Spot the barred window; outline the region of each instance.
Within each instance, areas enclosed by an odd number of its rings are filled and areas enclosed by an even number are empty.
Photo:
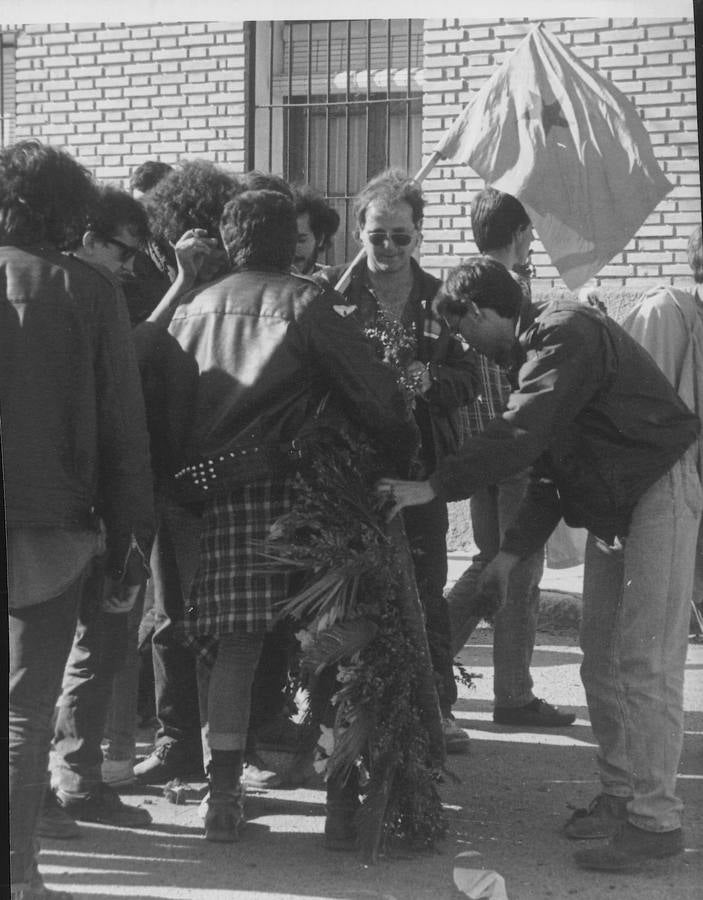
[[[15,139],[16,99],[15,94],[15,34],[8,32],[0,32],[0,146],[6,146],[13,143]]]
[[[335,241],[335,260],[328,256],[328,262],[340,262],[354,254],[352,199],[369,178],[392,164],[413,173],[419,168],[421,159],[422,70],[422,20],[356,20],[252,22],[253,80],[251,118],[250,162],[253,167],[282,174],[290,183],[309,183],[323,193],[340,214],[341,226]]]

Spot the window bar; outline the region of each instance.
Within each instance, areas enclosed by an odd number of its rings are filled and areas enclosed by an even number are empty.
[[[391,156],[390,152],[391,144],[391,72],[393,55],[392,50],[392,19],[387,20],[387,85],[386,110],[386,140],[385,157],[386,167],[390,166]]]
[[[5,44],[2,35],[0,35],[0,147],[5,147],[5,89],[4,78],[5,56]]]
[[[411,135],[411,77],[413,26],[413,20],[409,18],[408,23],[407,67],[406,98],[405,102],[406,124],[406,171],[410,171]]]
[[[325,197],[329,197],[330,189],[330,149],[331,145],[330,134],[330,109],[331,87],[331,76],[332,56],[331,52],[332,34],[332,22],[328,19],[327,26],[327,83],[325,117]]]
[[[350,169],[349,165],[350,145],[350,90],[351,68],[351,20],[347,20],[347,52],[346,71],[347,75],[346,82],[345,128],[345,148],[346,152],[344,164],[345,168],[344,180],[345,190],[345,199],[344,203],[345,215],[345,226],[348,218],[348,214],[350,194]],[[345,244],[348,244],[348,235],[345,235]]]
[[[370,168],[370,150],[371,146],[370,133],[370,103],[371,99],[370,95],[371,69],[371,20],[367,18],[366,23],[367,27],[366,54],[366,101],[365,108],[366,130],[366,181],[371,177]]]
[[[307,98],[306,123],[307,127],[306,134],[305,163],[305,182],[310,183],[311,144],[312,124],[312,21],[308,21],[308,50],[307,83]]]
[[[288,32],[288,92],[285,104],[286,123],[287,135],[285,147],[285,153],[284,170],[282,174],[285,179],[290,178],[291,140],[291,122],[292,110],[293,80],[293,60],[294,26],[294,22],[289,22],[287,26]]]
[[[274,34],[275,22],[270,22],[269,27],[270,38],[269,45],[269,96],[268,100],[269,116],[268,139],[268,171],[271,171],[273,167],[273,124],[274,74]]]

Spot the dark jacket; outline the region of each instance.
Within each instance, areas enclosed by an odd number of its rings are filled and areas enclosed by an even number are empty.
[[[370,344],[357,324],[334,312],[334,297],[306,277],[272,271],[241,270],[187,296],[174,314],[169,330],[198,364],[200,373],[191,457],[214,457],[234,448],[277,446],[297,437],[304,423],[309,422],[322,398],[331,390],[333,402],[354,423],[364,427],[387,453],[395,453],[401,462],[410,460],[417,444],[416,430],[406,413],[404,401],[391,372],[375,358]]]
[[[444,499],[460,499],[471,495],[481,485],[495,483],[535,462],[529,493],[503,543],[503,548],[524,557],[539,549],[562,516],[570,526],[583,526],[606,541],[626,534],[634,506],[649,487],[663,475],[695,439],[700,426],[697,417],[688,410],[650,356],[610,318],[595,309],[567,300],[548,304],[520,340],[524,360],[518,372],[518,389],[511,394],[506,411],[491,423],[482,434],[467,441],[459,455],[445,459],[429,481]]]
[[[440,281],[422,269],[415,261],[411,260],[414,281],[411,293],[401,312],[401,322],[414,336],[417,346],[417,360],[428,364],[432,385],[426,395],[416,398],[415,416],[422,436],[422,453],[426,471],[433,471],[437,462],[445,456],[457,452],[462,440],[461,409],[475,400],[479,389],[479,373],[475,353],[465,350],[433,310],[433,301],[441,285]],[[362,260],[353,269],[350,282],[342,294],[347,303],[358,308],[353,315],[363,327],[374,327],[380,306],[368,281],[366,260]],[[334,287],[347,266],[325,268],[316,278]]]
[[[126,555],[132,532],[143,549],[149,544],[153,530],[153,500],[144,409],[127,314],[109,279],[89,265],[46,246],[21,248],[6,246],[0,248],[0,398],[2,417],[6,512],[8,524],[85,530],[95,526],[99,515],[106,524],[110,568],[118,568]]]

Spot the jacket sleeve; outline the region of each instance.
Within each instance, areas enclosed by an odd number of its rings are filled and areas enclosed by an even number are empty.
[[[521,366],[518,376],[518,390],[511,394],[506,410],[489,424],[483,433],[467,440],[459,454],[447,457],[440,462],[430,481],[437,494],[448,501],[467,498],[480,486],[494,484],[532,464],[571,423],[599,387],[604,369],[599,331],[600,326],[591,322],[575,323],[573,314],[557,315],[544,324],[538,324],[539,331],[526,362]]]
[[[429,368],[432,385],[426,396],[429,402],[446,411],[451,411],[469,405],[474,402],[480,391],[480,371],[477,357],[474,351],[464,348],[460,342],[450,335],[448,339],[446,354],[443,360],[429,363]]]
[[[350,419],[369,433],[379,445],[400,467],[399,471],[404,472],[417,451],[419,434],[404,397],[390,369],[377,359],[370,342],[360,327],[352,318],[339,315],[333,308],[335,301],[340,302],[339,296],[330,291],[318,296],[308,307],[299,322],[311,355],[315,359]]]
[[[154,533],[153,487],[149,461],[149,447],[142,393],[126,308],[123,296],[107,282],[98,302],[95,365],[98,427],[100,513],[105,523],[107,534],[108,572],[121,572],[133,536],[146,556]]]
[[[541,549],[562,517],[560,500],[556,486],[547,473],[542,471],[538,461],[531,471],[527,489],[511,523],[505,531],[500,550],[516,554],[523,560]]]

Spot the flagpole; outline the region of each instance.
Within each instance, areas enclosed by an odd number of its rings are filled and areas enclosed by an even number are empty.
[[[362,247],[339,279],[335,286],[335,290],[340,293],[344,291],[348,285],[351,278],[351,273],[354,268],[365,256],[365,249]],[[441,158],[443,156],[438,151],[434,151],[414,177],[414,180],[419,183],[423,181]]]

